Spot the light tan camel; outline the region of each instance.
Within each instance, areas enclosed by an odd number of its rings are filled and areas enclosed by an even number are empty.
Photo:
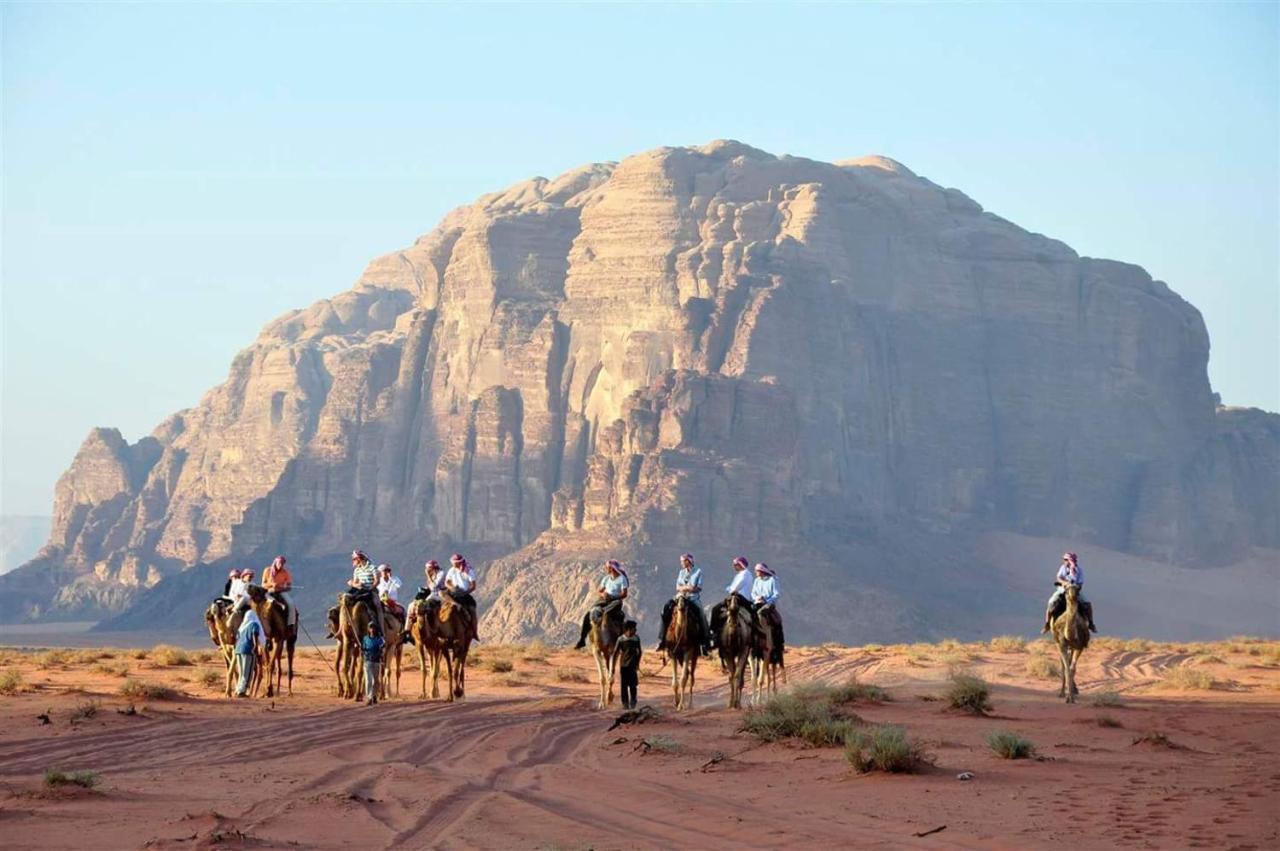
[[[1087,620],[1079,610],[1079,587],[1074,585],[1067,585],[1065,592],[1066,606],[1064,612],[1054,619],[1051,627],[1053,636],[1059,650],[1062,673],[1062,682],[1058,697],[1065,697],[1066,703],[1074,703],[1078,690],[1075,681],[1075,673],[1078,661],[1091,640]]]
[[[756,611],[760,624],[751,658],[753,685],[752,705],[759,705],[766,699],[776,695],[778,679],[780,673],[785,683],[785,666],[777,650],[774,626],[769,619],[771,615],[763,609]]]
[[[338,596],[336,637],[338,642],[336,655],[335,670],[337,676],[339,697],[359,701],[363,699],[364,683],[360,668],[362,659],[361,639],[366,633],[375,613],[372,603],[364,599],[352,599],[344,593]]]
[[[617,669],[617,640],[621,636],[624,617],[620,601],[616,601],[616,611],[605,611],[599,619],[591,622],[588,643],[597,666],[600,688],[600,694],[597,709],[607,709],[615,697],[613,687]]]
[[[380,700],[390,697],[393,689],[392,664],[395,663],[394,684],[394,694],[398,697],[402,664],[404,619],[392,611],[384,600],[384,651],[380,682]]]
[[[692,694],[696,677],[696,670],[703,638],[698,632],[696,613],[690,611],[695,604],[686,595],[676,595],[671,618],[665,637],[665,651],[672,666],[672,686],[675,710],[692,708]]]
[[[280,693],[286,659],[288,670],[287,692],[292,696],[293,664],[297,638],[297,630],[285,605],[260,586],[252,585],[247,590],[250,604],[262,624],[265,635],[265,662],[263,674],[267,683],[266,696],[273,697]]]
[[[732,593],[724,605],[724,620],[719,633],[715,638],[720,659],[727,672],[729,689],[728,708],[740,709],[746,669],[749,665],[752,649],[755,642],[755,631],[753,613],[745,606],[740,603],[740,596]]]
[[[448,674],[448,692],[446,699],[451,702],[465,697],[465,672],[467,659],[476,628],[475,622],[476,614],[467,606],[454,602],[449,594],[442,594],[441,606],[435,612],[434,633],[442,648]]]
[[[427,700],[427,671],[430,664],[432,675],[431,699],[439,699],[438,682],[445,650],[440,635],[438,616],[439,606],[426,599],[421,599],[410,602],[410,623],[409,630],[418,659],[421,673],[420,699]]]
[[[227,697],[233,696],[233,686],[238,676],[239,661],[235,654],[235,633],[231,628],[227,618],[230,601],[219,599],[212,602],[205,611],[205,621],[211,639],[222,655],[226,669],[225,693]]]

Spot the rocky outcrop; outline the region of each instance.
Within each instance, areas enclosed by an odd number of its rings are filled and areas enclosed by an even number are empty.
[[[522,183],[454,211],[413,247],[373,261],[351,291],[275,320],[234,362],[226,382],[132,447],[109,429],[93,432],[60,485],[46,563],[131,596],[187,567],[286,552],[317,560],[361,544],[402,563],[464,545],[499,555],[486,580],[487,627],[501,638],[562,633],[589,593],[594,561],[614,552],[654,579],[636,599],[643,614],[663,598],[672,555],[686,548],[724,562],[741,551],[784,568],[801,634],[848,637],[851,619],[897,633],[924,630],[937,613],[900,582],[924,563],[987,530],[1066,537],[1186,564],[1228,562],[1254,546],[1279,546],[1280,417],[1218,408],[1206,376],[1209,342],[1199,312],[1136,266],[1078,257],[1068,246],[1005,221],[882,156],[828,163],[768,154],[733,141],[696,148],[667,148]],[[40,614],[72,603],[37,600]]]

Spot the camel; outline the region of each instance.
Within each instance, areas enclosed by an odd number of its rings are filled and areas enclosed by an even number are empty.
[[[1058,697],[1065,697],[1065,703],[1074,704],[1078,689],[1075,682],[1075,671],[1080,657],[1089,644],[1090,638],[1087,619],[1079,612],[1079,586],[1067,585],[1065,593],[1066,606],[1063,613],[1054,618],[1051,627],[1051,632],[1059,650],[1062,673],[1062,682]]]
[[[390,611],[384,600],[384,650],[379,699],[386,699],[392,693],[392,662],[395,662],[394,693],[398,697],[402,665],[404,618]]]
[[[268,594],[264,588],[255,585],[248,588],[250,604],[262,623],[266,639],[265,648],[265,668],[263,672],[267,685],[266,697],[280,695],[284,669],[283,657],[287,656],[288,670],[287,694],[292,695],[293,664],[297,639],[297,628],[291,621],[290,614],[284,604]]]
[[[674,695],[674,705],[677,710],[692,708],[692,694],[695,682],[697,662],[700,654],[700,647],[703,637],[697,633],[697,622],[689,607],[696,605],[685,595],[677,595],[670,623],[664,637],[667,657],[672,663],[672,687]]]
[[[364,684],[360,668],[362,659],[361,638],[366,634],[375,612],[371,603],[363,599],[352,601],[344,594],[340,594],[338,599],[337,616],[338,622],[334,630],[338,642],[336,655],[335,670],[338,682],[338,695],[342,698],[351,698],[357,701],[362,700]]]
[[[620,601],[616,601],[616,609],[611,611],[607,607],[598,620],[592,619],[588,640],[588,644],[597,665],[600,687],[600,694],[597,709],[607,709],[614,699],[613,685],[617,670],[616,643],[622,632],[623,619]]]
[[[438,684],[441,662],[445,649],[440,637],[438,618],[439,605],[431,605],[427,599],[416,599],[410,603],[410,612],[413,616],[409,630],[419,662],[421,674],[420,699],[427,700],[427,670],[430,663],[432,675],[431,699],[439,699]]]
[[[740,709],[745,673],[755,641],[755,631],[752,612],[740,602],[740,597],[733,593],[724,605],[724,621],[716,638],[716,642],[722,664],[727,669],[729,689],[728,708]]]
[[[448,674],[448,693],[446,698],[449,702],[465,697],[465,668],[470,646],[475,634],[475,614],[469,607],[454,602],[446,592],[442,596],[440,608],[433,610],[434,621],[431,625],[435,639],[441,644]]]
[[[756,635],[755,646],[751,655],[753,686],[752,705],[759,705],[763,700],[776,695],[778,676],[781,672],[785,683],[785,665],[780,659],[776,659],[775,631],[766,618],[760,618],[761,626]]]
[[[232,696],[235,681],[238,677],[238,660],[235,653],[235,643],[236,635],[228,623],[226,610],[230,604],[226,600],[220,599],[212,602],[205,611],[205,621],[211,639],[222,655],[226,669],[225,693],[228,698]]]

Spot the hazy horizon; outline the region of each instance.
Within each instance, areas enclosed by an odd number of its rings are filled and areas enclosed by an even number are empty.
[[[772,152],[829,160],[874,153],[890,156],[939,184],[960,189],[997,215],[1065,242],[1082,254],[1139,264],[1202,310],[1212,340],[1210,379],[1225,403],[1280,409],[1280,238],[1277,10],[1271,3],[1218,6],[496,7],[206,6],[6,4],[3,8],[3,368],[0,433],[0,513],[47,516],[54,484],[90,427],[115,426],[132,441],[224,379],[232,357],[273,317],[350,287],[368,260],[411,243],[449,209],[522,179],[654,148],[733,138]]]

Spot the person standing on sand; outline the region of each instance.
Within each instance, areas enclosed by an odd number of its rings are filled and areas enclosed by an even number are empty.
[[[251,609],[247,611],[237,634],[236,651],[240,666],[240,678],[236,696],[240,698],[248,697],[248,690],[252,681],[258,653],[264,640],[264,631],[256,613]]]
[[[365,680],[365,690],[367,697],[366,705],[375,705],[378,701],[377,695],[385,641],[376,629],[374,624],[370,623],[366,635],[361,640]]]
[[[616,646],[616,655],[619,661],[621,677],[621,698],[624,709],[635,709],[637,704],[638,680],[638,670],[642,654],[642,644],[636,633],[637,625],[633,619],[624,622],[624,633],[618,640]]]

